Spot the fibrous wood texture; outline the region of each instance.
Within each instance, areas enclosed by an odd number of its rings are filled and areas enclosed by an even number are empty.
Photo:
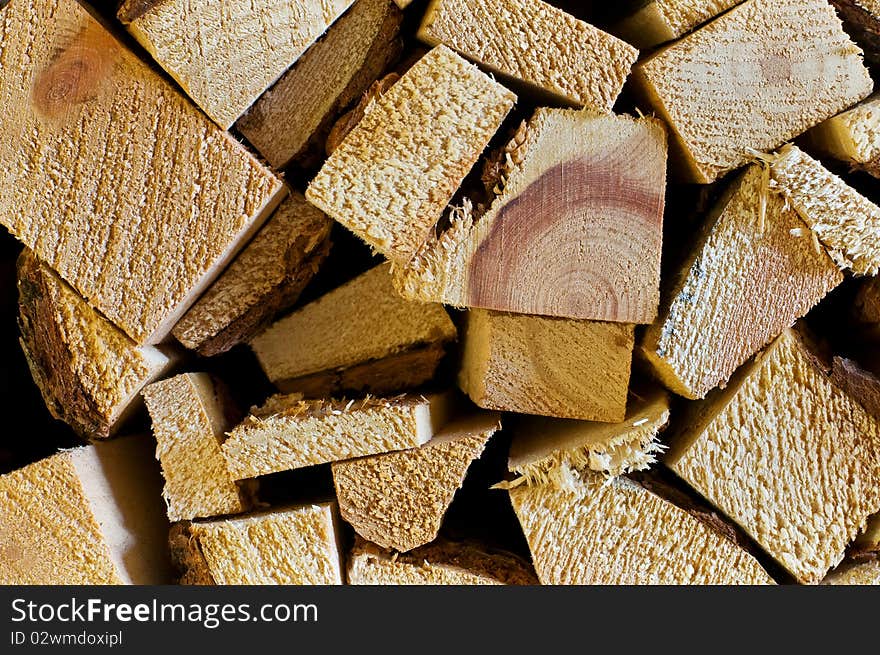
[[[609,113],[639,52],[628,44],[540,0],[433,0],[427,10],[418,34],[419,38],[432,46],[443,44],[495,74],[524,83],[552,101],[588,107],[601,112]]]
[[[228,469],[220,448],[230,423],[222,389],[217,388],[208,374],[187,373],[153,384],[144,389],[144,396],[152,421],[153,433],[157,441],[156,457],[160,460],[165,483],[163,494],[171,522],[245,512],[250,507],[250,499],[237,484]]]
[[[510,497],[528,542],[537,574],[542,584],[767,584],[773,581],[753,557],[734,542],[699,518],[624,477],[608,479],[590,471],[579,473],[568,467],[569,484],[562,488],[553,484],[524,484],[510,490]]]
[[[454,305],[528,314],[646,324],[655,319],[659,297],[660,260],[666,175],[666,136],[662,124],[655,119],[605,115],[584,111],[539,108],[502,153],[489,207],[475,211],[469,202],[451,213],[449,229],[425,243],[410,263],[395,270],[395,284],[405,297]]]
[[[336,510],[333,502],[275,510],[232,519],[196,522],[171,532],[172,556],[181,570],[181,584],[255,585],[281,584],[286,585],[334,585],[343,583]]]
[[[474,543],[449,541],[441,539],[406,554],[401,554],[381,548],[358,537],[349,556],[348,573],[348,583],[354,585],[536,585],[537,581],[527,563],[514,555],[491,550]]]
[[[802,582],[817,582],[844,558],[844,550],[864,528],[869,517],[880,509],[880,423],[854,398],[833,383],[830,370],[800,334],[788,329],[723,391],[718,391],[693,408],[693,415],[684,418],[664,460],[667,465],[731,519],[739,524],[763,549]]]
[[[880,94],[874,94],[860,104],[829,119],[812,128],[805,136],[806,142],[811,149],[845,163],[856,169],[862,170],[880,179]]]
[[[402,13],[388,0],[357,0],[350,10],[331,26],[324,38],[311,47],[236,123],[236,127],[274,167],[281,168],[296,160],[323,149],[323,142],[336,116],[359,96],[400,55],[402,44],[399,36]]]
[[[472,461],[480,457],[489,439],[500,427],[500,416],[488,411],[451,421],[428,443],[419,448],[333,463],[332,472],[341,514],[359,535],[385,548],[405,552],[433,541],[438,535],[443,518],[456,492],[461,486]]]
[[[716,386],[724,384],[740,365],[807,312],[844,279],[839,268],[815,238],[797,210],[788,204],[782,194],[769,189],[768,172],[753,164],[735,181],[707,218],[702,236],[674,280],[657,322],[647,329],[641,349],[663,383],[674,392],[689,398],[701,398]]]
[[[177,357],[170,349],[138,345],[95,310],[30,251],[25,248],[18,261],[19,316],[20,342],[33,377],[51,414],[67,423],[83,438],[98,439],[109,437],[139,404],[141,388],[170,369]]]
[[[865,58],[873,65],[880,63],[880,3],[876,0],[830,0],[831,4],[836,8],[844,23],[846,29],[853,37],[865,53]]]
[[[625,415],[634,341],[634,326],[630,324],[570,320],[502,313],[473,309],[468,312],[458,386],[481,408],[586,420],[621,421]]]
[[[120,8],[119,17],[128,29],[212,120],[226,130],[302,55],[351,4],[353,0],[230,0],[220,3],[209,0],[164,0],[149,2],[130,0]]]
[[[880,559],[871,559],[866,561],[856,562],[846,562],[827,575],[822,582],[823,585],[869,585],[876,586],[880,585]]]
[[[152,442],[144,437],[126,437],[107,442],[62,452],[0,477],[0,585],[63,584],[168,584],[171,574],[165,538],[168,528],[159,499],[161,481],[158,471],[150,465]]]
[[[251,478],[271,473],[381,453],[418,447],[428,442],[448,420],[448,407],[450,400],[446,395],[419,396],[413,395],[388,399],[368,398],[360,400],[303,400],[299,394],[273,396],[261,408],[254,408],[244,422],[233,429],[222,448],[229,469],[235,479]]]
[[[230,137],[217,128],[160,76],[123,47],[75,0],[19,0],[6,6],[0,16],[0,40],[3,44],[3,71],[0,77],[0,101],[6,109],[0,122],[0,167],[9,173],[0,177],[0,222],[91,303],[139,344],[158,342],[280,200],[283,184]]]
[[[824,0],[748,0],[700,29],[638,64],[632,76],[647,106],[665,120],[673,132],[679,175],[690,182],[708,183],[749,161],[750,150],[769,151],[867,96],[874,86],[863,64],[860,50],[849,40],[831,6]]]
[[[449,201],[515,102],[515,95],[444,46],[440,46],[428,53],[383,95],[370,106],[364,117],[332,154],[308,189],[306,198],[392,260],[407,261],[430,235]]]
[[[560,420],[533,417],[523,418],[516,424],[508,462],[509,469],[523,477],[525,483],[552,483],[565,486],[565,472],[569,467],[578,470],[588,469],[614,476],[646,469],[656,461],[656,455],[665,448],[657,439],[669,420],[669,396],[658,388],[640,390],[631,397],[625,419],[619,423],[602,423],[590,421]]]
[[[295,302],[329,252],[332,221],[321,212],[307,203],[301,194],[293,192],[280,206],[268,222],[174,328],[173,335],[185,346],[205,356],[212,356],[226,351],[253,336],[277,313]]]
[[[447,344],[456,338],[456,328],[441,305],[405,301],[392,287],[389,268],[382,264],[278,321],[251,342],[251,346],[268,378],[280,389],[287,392],[299,391],[309,396],[324,397],[341,391],[387,393],[417,386],[432,378]]]
[[[647,2],[639,1],[633,3],[635,11],[615,25],[612,32],[639,48],[649,48],[678,38],[689,32],[699,25],[713,18],[743,1],[741,0],[648,0]]]

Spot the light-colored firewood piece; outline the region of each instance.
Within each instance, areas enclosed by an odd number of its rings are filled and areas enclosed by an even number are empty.
[[[402,396],[390,399],[368,398],[360,400],[303,400],[300,394],[272,396],[262,407],[252,409],[246,420],[232,430],[222,448],[228,467],[234,478],[243,479],[337,461],[418,447],[428,442],[448,420],[451,398],[445,394],[428,396]]]
[[[396,5],[401,9],[405,9],[406,8],[412,3],[412,0],[393,0]]]
[[[395,284],[404,297],[454,305],[545,316],[648,324],[655,319],[659,300],[660,261],[666,178],[666,134],[660,120],[597,114],[593,112],[539,108],[500,155],[493,200],[484,211],[467,203],[451,212],[449,229],[427,241],[410,263],[395,268]]]
[[[865,553],[867,552],[880,554],[880,514],[877,514],[868,520],[867,526],[864,532],[857,537],[854,543],[855,548],[861,552]]]
[[[751,151],[769,151],[869,95],[874,85],[863,64],[860,49],[847,37],[833,8],[824,0],[748,0],[695,32],[639,63],[634,70],[633,81],[648,108],[666,121],[674,135],[677,171],[685,181],[709,183],[749,161]]]
[[[479,406],[489,409],[567,418],[616,422],[624,419],[634,343],[634,325],[628,324],[558,319],[473,309],[468,312],[463,347],[463,355],[458,377],[459,387]]]
[[[342,391],[349,392],[389,393],[417,386],[432,378],[447,344],[456,339],[456,328],[442,305],[406,301],[393,290],[388,265],[380,265],[276,322],[251,342],[251,346],[268,378],[281,390],[287,392],[299,391],[310,397],[325,397]]]
[[[752,165],[734,181],[707,218],[702,236],[674,279],[668,300],[661,309],[660,317],[646,332],[640,349],[652,365],[659,379],[672,391],[688,398],[702,398],[712,389],[725,383],[739,366],[807,312],[844,279],[841,272],[793,207],[789,206],[782,195],[769,189],[769,174],[758,165]]]
[[[580,473],[568,468],[569,484],[562,488],[553,484],[524,484],[510,490],[510,498],[529,545],[537,574],[541,584],[772,584],[772,580],[753,557],[733,541],[703,520],[624,477],[612,478],[588,471]]]
[[[500,415],[488,412],[481,412],[451,422],[426,444],[419,448],[333,463],[332,472],[341,514],[359,535],[385,548],[406,552],[433,541],[438,535],[443,518],[456,492],[462,485],[471,463],[481,455],[489,439],[500,427]]]
[[[743,1],[744,0],[647,0],[638,0],[632,4],[635,11],[614,26],[613,33],[639,48],[650,48],[681,37],[700,25]]]
[[[770,555],[802,582],[818,582],[843,559],[845,549],[865,527],[868,518],[880,510],[880,423],[855,399],[834,383],[829,369],[801,334],[788,329],[755,360],[744,368],[725,390],[720,390],[691,408],[693,415],[682,417],[680,433],[670,439],[670,449],[664,460],[666,465],[740,526]]]
[[[600,30],[541,0],[433,0],[427,10],[417,37],[432,46],[444,44],[496,75],[527,85],[544,99],[593,109],[602,112],[610,112],[638,55],[638,51],[628,44]]]
[[[334,502],[275,510],[225,520],[201,521],[173,527],[170,539],[172,557],[180,570],[180,584],[253,585],[343,585],[339,529]]]
[[[233,138],[216,127],[157,73],[119,43],[76,0],[18,0],[4,8],[0,22],[0,40],[3,44],[3,70],[0,76],[0,104],[7,109],[0,120],[0,168],[10,173],[0,177],[0,222],[94,306],[139,344],[161,342],[182,314],[267,217],[284,195],[283,183],[253,157]]]
[[[132,34],[205,112],[213,120],[224,129],[228,129],[352,4],[353,0],[228,0],[220,3],[210,0],[126,0],[117,16]]]
[[[155,455],[161,463],[165,484],[162,494],[166,503],[169,520],[173,522],[203,517],[240,513],[248,510],[251,504],[248,494],[238,486],[228,469],[220,447],[230,426],[222,390],[217,388],[209,375],[202,373],[187,373],[153,384],[144,389],[144,396],[151,419],[153,432],[158,444]]]
[[[172,333],[182,344],[204,356],[213,356],[249,339],[279,312],[294,304],[329,252],[332,221],[321,212],[306,202],[301,194],[293,192],[279,207],[263,228],[180,321]]]
[[[81,436],[88,439],[102,439],[111,436],[140,405],[140,391],[148,383],[166,373],[178,358],[170,348],[138,345],[86,303],[83,299],[26,248],[18,260],[19,314],[20,341],[32,375],[52,416],[67,423]]]
[[[864,561],[846,562],[827,575],[822,582],[823,585],[861,585],[880,586],[880,559],[871,559]]]
[[[836,8],[848,33],[852,35],[857,44],[865,51],[865,59],[873,65],[880,63],[880,0],[830,0],[831,4]]]
[[[515,95],[444,46],[439,46],[428,53],[368,108],[365,116],[327,160],[306,193],[306,198],[392,260],[407,261],[425,241],[437,223],[450,200],[514,104]]]
[[[810,149],[829,157],[848,164],[853,168],[864,171],[875,177],[880,178],[880,94],[874,94],[863,102],[819,124],[806,133],[805,142]]]
[[[512,554],[492,550],[466,542],[455,542],[439,539],[433,543],[406,554],[389,551],[357,537],[349,557],[348,572],[348,583],[354,585],[536,585],[537,581],[528,564]]]
[[[403,14],[388,0],[357,0],[350,10],[331,26],[325,36],[308,50],[236,123],[236,127],[277,170],[314,152],[323,154],[323,142],[336,116],[359,96],[400,55],[402,44],[399,34]]]
[[[166,542],[168,527],[160,499],[161,477],[152,457],[153,441],[145,437],[131,436],[62,452],[0,477],[0,585],[19,585],[167,584],[172,580]]]
[[[531,417],[522,419],[516,424],[508,462],[509,469],[523,477],[525,483],[550,483],[564,486],[566,468],[587,469],[615,476],[634,471],[644,470],[657,461],[656,457],[664,448],[657,438],[669,421],[669,397],[664,391],[654,388],[649,390],[640,390],[631,397],[626,417],[622,423],[603,423],[590,421],[564,420]]]

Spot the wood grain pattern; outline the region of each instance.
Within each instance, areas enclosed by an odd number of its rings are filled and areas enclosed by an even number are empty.
[[[848,164],[851,168],[861,170],[880,179],[880,94],[873,94],[861,103],[821,123],[810,130],[804,136],[804,141],[809,150]]]
[[[875,0],[830,0],[831,4],[836,8],[844,23],[845,28],[864,51],[866,60],[873,65],[880,63],[880,4]]]
[[[750,150],[769,151],[867,96],[874,87],[857,48],[843,30],[834,10],[825,0],[748,0],[695,32],[639,63],[634,70],[633,80],[642,97],[644,108],[654,111],[670,126],[675,137],[676,171],[685,181],[708,183],[749,161]]]
[[[566,318],[649,324],[656,315],[659,298],[660,257],[665,190],[666,136],[660,121],[597,114],[587,111],[539,109],[500,155],[504,162],[493,200],[485,213],[475,214],[468,205],[452,212],[450,229],[427,242],[407,265],[395,268],[395,285],[405,297],[454,305]]]
[[[646,49],[677,39],[693,29],[743,1],[744,0],[648,0],[631,4],[632,13],[615,24],[612,29],[613,33],[639,48]]]
[[[74,0],[16,0],[0,14],[0,100],[5,108],[0,124],[0,221],[95,307],[139,344],[160,342],[181,315],[282,198],[283,184],[230,137],[211,123],[161,77],[124,48]]]

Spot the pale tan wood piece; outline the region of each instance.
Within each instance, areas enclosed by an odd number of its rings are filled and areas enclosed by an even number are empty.
[[[840,16],[848,33],[852,35],[857,44],[865,51],[865,59],[874,66],[880,63],[880,3],[876,0],[830,0],[831,4],[837,9]]]
[[[804,135],[805,144],[811,150],[848,164],[853,168],[864,171],[875,177],[880,178],[880,94],[873,94],[861,103],[815,126]]]
[[[866,530],[857,537],[854,543],[854,547],[860,552],[865,553],[875,553],[880,554],[880,513],[868,519]]]
[[[165,538],[168,528],[160,499],[161,477],[151,455],[153,440],[140,436],[129,436],[60,453],[0,477],[0,585],[133,584],[168,584],[172,579]]]
[[[166,373],[178,359],[177,354],[168,347],[139,346],[94,309],[29,250],[25,248],[18,261],[19,316],[20,342],[32,375],[52,416],[67,423],[84,439],[102,439],[111,436],[140,406],[140,392],[143,387]]]
[[[438,535],[443,518],[457,491],[462,485],[472,461],[480,457],[489,439],[501,426],[499,415],[491,412],[479,412],[453,420],[424,445],[419,448],[332,463],[332,473],[341,515],[362,537],[382,547],[405,552],[433,541]]]
[[[280,206],[256,236],[177,324],[171,333],[185,346],[204,356],[217,355],[249,339],[262,329],[276,314],[294,304],[329,252],[332,220],[306,202],[301,194],[293,192]]]
[[[418,447],[428,442],[448,420],[451,400],[448,394],[437,394],[426,397],[413,395],[386,399],[368,397],[361,400],[303,400],[299,394],[273,396],[261,407],[252,409],[248,418],[230,432],[221,449],[233,478],[242,479],[364,456]]]
[[[543,99],[592,109],[602,112],[610,112],[638,55],[638,51],[627,43],[540,0],[434,0],[429,4],[417,37],[432,46],[443,44],[500,77],[526,84]]]
[[[438,304],[425,304],[407,301],[394,291],[388,265],[380,265],[276,322],[252,340],[251,347],[268,378],[281,390],[287,392],[300,391],[309,396],[322,397],[342,391],[388,393],[419,385],[432,378],[446,345],[456,339],[456,329],[445,309]]]
[[[659,388],[639,389],[631,396],[625,420],[620,423],[602,423],[591,421],[565,420],[530,417],[523,418],[515,425],[508,463],[509,470],[523,476],[525,483],[550,483],[564,486],[566,466],[577,470],[588,469],[614,476],[646,469],[656,462],[656,456],[666,448],[659,441],[659,434],[668,425],[670,415],[669,396]]]
[[[880,423],[853,397],[834,384],[830,369],[799,333],[788,329],[755,360],[744,368],[727,387],[692,407],[693,414],[681,418],[681,432],[670,439],[670,450],[664,458],[666,465],[740,526],[771,556],[802,582],[815,583],[843,559],[845,549],[865,527],[869,517],[880,510]]]
[[[871,559],[866,561],[846,562],[827,575],[822,582],[823,585],[863,585],[880,586],[880,559]]]
[[[773,580],[752,556],[706,522],[624,477],[612,478],[588,471],[581,473],[568,469],[569,485],[564,488],[551,484],[521,485],[509,491],[511,500],[529,545],[537,574],[542,584],[772,584]]]
[[[213,120],[224,129],[228,129],[351,5],[354,0],[226,0],[222,3],[211,0],[128,0],[120,9],[118,16],[132,34],[205,112]]]
[[[181,584],[253,585],[334,585],[343,584],[339,528],[335,503],[318,504],[279,509],[228,519],[195,522],[188,525],[175,526],[170,539],[173,559],[181,567]]]
[[[423,57],[396,83],[370,106],[364,117],[332,154],[308,188],[306,198],[392,260],[407,261],[422,244],[436,225],[448,203],[514,104],[515,95],[444,46],[439,46]]]
[[[239,487],[228,469],[221,450],[226,431],[231,427],[228,415],[230,411],[222,389],[216,387],[209,375],[202,373],[186,373],[148,386],[144,391],[144,397],[152,422],[153,433],[157,441],[156,458],[160,461],[165,484],[162,494],[165,500],[169,520],[173,522],[227,514],[237,514],[248,510],[251,504],[248,493]]]
[[[459,387],[479,406],[490,409],[568,418],[616,422],[624,419],[634,344],[634,326],[630,324],[567,320],[471,309],[467,315],[462,360],[458,376]]]
[[[634,4],[635,11],[617,23],[611,31],[616,35],[639,48],[650,48],[681,37],[703,23],[715,17],[744,0],[655,0],[641,1],[637,0]]]
[[[412,3],[412,0],[393,0],[396,5],[401,9],[405,9],[406,8]]]
[[[748,0],[686,37],[639,63],[634,70],[633,80],[644,101],[644,109],[656,112],[672,128],[679,176],[688,182],[709,183],[749,161],[751,151],[769,151],[869,95],[874,85],[863,64],[860,49],[847,37],[833,8],[824,0]]]
[[[236,123],[236,127],[263,156],[277,169],[312,155],[323,155],[324,141],[333,121],[342,110],[358,98],[381,73],[398,58],[403,47],[399,32],[403,14],[388,0],[357,0],[350,10],[331,26],[325,36],[308,50]]]
[[[357,536],[349,557],[348,570],[348,584],[357,585],[536,585],[537,581],[529,565],[514,555],[489,549],[475,543],[450,541],[441,539],[406,554],[402,554],[384,549]]]
[[[658,320],[646,331],[640,350],[651,364],[661,382],[677,394],[690,398],[703,398],[711,389],[724,384],[738,367],[806,313],[844,279],[840,270],[812,234],[795,209],[789,206],[782,195],[770,190],[760,165],[752,165],[734,181],[707,218],[703,234],[673,280]]]
[[[156,72],[126,49],[75,0],[15,0],[0,13],[0,40],[3,44],[0,103],[6,109],[0,119],[0,168],[8,173],[0,177],[0,222],[103,314],[139,344],[160,342],[187,308],[261,224],[285,193],[282,183],[233,138],[216,127]]]
[[[594,112],[539,108],[500,154],[492,200],[487,206],[474,208],[469,201],[451,212],[449,229],[427,241],[409,263],[395,267],[395,286],[407,298],[526,314],[634,323],[650,323],[657,315],[666,180],[666,135],[662,123],[656,119],[598,114]]]

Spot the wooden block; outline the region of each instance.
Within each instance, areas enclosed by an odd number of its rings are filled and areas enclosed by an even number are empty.
[[[488,186],[492,199],[485,212],[475,211],[469,201],[452,212],[449,228],[438,237],[432,237],[406,266],[397,266],[395,284],[405,297],[454,305],[557,317],[647,324],[655,319],[659,297],[660,260],[666,177],[666,135],[662,124],[655,119],[600,115],[593,112],[539,108],[499,156],[497,168]]]
[[[181,573],[180,584],[255,585],[336,585],[343,583],[340,546],[335,504],[323,503],[313,505],[274,510],[231,519],[198,522],[175,526],[170,537],[172,556]]]
[[[228,467],[234,478],[241,479],[359,457],[418,447],[428,442],[448,420],[450,398],[446,395],[418,396],[401,396],[390,399],[368,398],[360,400],[303,400],[299,394],[273,396],[261,408],[253,408],[245,421],[231,431],[222,448]]]
[[[427,10],[417,37],[432,46],[444,44],[494,74],[524,85],[534,91],[545,101],[587,107],[602,112],[610,112],[638,55],[638,51],[628,44],[540,0],[433,0]]]
[[[412,0],[394,0],[394,2],[400,9],[404,9],[408,7],[412,2]]]
[[[443,518],[456,492],[462,485],[471,463],[481,455],[489,439],[500,427],[500,415],[493,413],[481,412],[452,421],[427,443],[419,448],[333,463],[332,472],[341,514],[359,535],[385,548],[406,552],[433,541],[438,535]]]
[[[238,118],[352,5],[353,0],[288,0],[282,3],[271,0],[229,0],[219,3],[207,0],[127,0],[120,9],[118,16],[132,34],[205,112],[213,120],[224,129],[229,129]]]
[[[814,238],[796,209],[788,205],[782,194],[769,191],[769,173],[753,164],[734,181],[707,218],[702,236],[674,279],[658,320],[646,331],[640,350],[651,364],[661,382],[674,392],[688,398],[702,398],[712,389],[725,383],[739,366],[807,312],[844,279],[839,268]]]
[[[393,261],[407,261],[426,240],[455,192],[509,112],[517,97],[447,48],[440,46],[427,54],[369,108],[365,116],[333,153],[308,188],[306,198]]]
[[[401,554],[383,549],[358,537],[349,557],[348,572],[348,583],[352,585],[533,585],[538,583],[527,563],[512,554],[487,549],[477,544],[440,540],[407,554]]]
[[[0,585],[19,585],[167,584],[172,579],[166,541],[168,527],[159,498],[161,479],[151,455],[153,441],[145,437],[126,437],[89,446],[65,451],[0,477]]]
[[[163,347],[139,346],[115,326],[88,305],[81,297],[26,248],[18,260],[19,316],[20,342],[33,377],[52,416],[67,423],[84,439],[102,439],[111,436],[140,405],[140,391],[148,383],[164,375],[178,359],[172,349]]]
[[[663,461],[672,470],[740,526],[770,555],[802,582],[818,582],[843,559],[845,549],[864,528],[869,517],[880,509],[880,424],[860,403],[834,383],[831,369],[801,335],[788,329],[727,386],[693,407],[693,414],[682,418],[680,432],[670,439],[670,449]]]
[[[579,473],[569,469],[570,484],[568,490],[552,484],[522,485],[510,490],[510,498],[528,541],[538,578],[542,584],[773,584],[772,580],[755,559],[733,541],[703,520],[624,477],[611,478],[590,471]]]
[[[276,314],[294,304],[329,252],[332,221],[321,212],[307,203],[301,194],[294,192],[282,204],[257,235],[174,328],[173,335],[185,346],[204,356],[217,355],[249,339],[262,329]]]
[[[830,0],[831,4],[837,9],[847,31],[864,51],[866,60],[873,65],[880,63],[880,3],[876,0]]]
[[[874,94],[860,104],[829,119],[814,127],[805,134],[804,139],[809,149],[847,164],[852,168],[860,170],[880,179],[880,94]]]
[[[157,73],[124,48],[75,0],[17,0],[5,7],[0,24],[0,40],[4,45],[3,73],[0,77],[0,103],[9,109],[0,120],[0,168],[16,173],[0,177],[0,222],[102,313],[138,343],[158,343],[279,202],[285,192],[282,183],[230,136],[213,125]]]
[[[880,554],[880,513],[868,519],[866,530],[857,537],[854,543],[854,549],[861,554],[871,553],[872,554]]]
[[[202,373],[186,373],[148,386],[144,391],[144,396],[152,421],[153,433],[158,443],[156,457],[160,460],[165,483],[163,492],[169,520],[173,522],[247,511],[251,504],[250,493],[238,486],[228,469],[220,448],[227,430],[231,427],[229,402],[224,396],[224,390],[215,386],[209,375]]]
[[[589,469],[614,476],[645,469],[656,462],[656,456],[666,448],[658,441],[659,434],[669,422],[669,396],[659,388],[641,389],[631,397],[625,421],[618,423],[602,423],[590,421],[562,420],[531,417],[521,419],[516,425],[508,462],[509,469],[523,477],[523,483],[552,483],[564,486],[564,474],[568,467],[577,470]]]
[[[822,582],[823,585],[880,585],[880,559],[870,559],[865,561],[846,562],[827,575]]]
[[[615,25],[613,30],[614,34],[641,49],[650,48],[676,39],[741,2],[743,0],[650,0],[632,3],[634,11]]]
[[[708,183],[750,161],[750,151],[769,151],[868,96],[873,86],[858,49],[846,35],[832,7],[824,0],[748,0],[705,26],[635,66],[633,80],[648,107],[667,122],[674,135],[678,174],[686,181]]]
[[[634,341],[634,325],[628,324],[578,321],[476,310],[469,310],[458,379],[460,388],[480,407],[505,411],[589,420],[622,421],[625,415]]]
[[[287,392],[299,391],[310,397],[325,397],[342,391],[378,393],[390,393],[417,386],[432,378],[448,343],[456,339],[456,328],[442,306],[407,301],[394,291],[388,266],[380,265],[275,323],[251,342],[251,346],[268,378],[281,390]]]
[[[236,127],[276,169],[285,167],[294,160],[300,160],[308,155],[323,155],[324,142],[334,120],[344,108],[356,100],[381,73],[397,59],[403,49],[399,33],[403,14],[388,0],[357,0],[350,10],[331,26],[324,37],[309,49],[236,123]]]

